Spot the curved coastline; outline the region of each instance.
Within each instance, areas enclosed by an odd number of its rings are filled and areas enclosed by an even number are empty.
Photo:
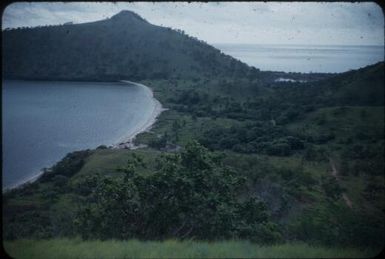
[[[149,131],[155,123],[157,119],[157,117],[164,111],[168,109],[163,108],[162,104],[155,98],[154,99],[153,91],[149,87],[142,84],[126,80],[122,80],[119,82],[121,82],[138,86],[143,88],[146,92],[149,97],[151,97],[154,103],[155,104],[153,109],[151,115],[144,124],[139,127],[133,132],[129,135],[122,138],[121,139],[117,144],[112,145],[112,148],[120,148],[133,149],[141,147],[139,146],[135,146],[133,142],[133,141],[137,135],[143,132]]]
[[[135,146],[133,141],[137,135],[143,132],[149,131],[155,123],[158,117],[161,113],[167,109],[163,108],[162,104],[154,97],[153,92],[149,87],[142,84],[126,80],[121,80],[120,82],[131,84],[144,88],[146,92],[152,99],[155,104],[151,115],[147,121],[133,132],[130,135],[122,137],[118,142],[109,146],[115,149],[122,149],[120,148],[129,149],[134,149],[142,147],[140,146]],[[44,172],[42,168],[38,173],[30,177],[28,177],[11,186],[3,188],[2,193],[21,187],[27,184],[32,183],[39,179]],[[100,144],[103,145],[103,143]]]
[[[42,168],[38,173],[30,177],[24,178],[26,179],[21,180],[17,183],[14,184],[14,185],[6,187],[2,189],[2,193],[4,193],[8,191],[10,191],[17,188],[21,187],[30,183],[32,183],[39,179],[39,178],[44,172],[44,170]]]

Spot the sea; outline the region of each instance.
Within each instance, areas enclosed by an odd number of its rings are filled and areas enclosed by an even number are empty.
[[[101,144],[108,145],[117,144],[125,138],[135,132],[145,124],[152,115],[155,104],[154,100],[145,87],[125,83],[65,82],[49,82],[5,80],[2,84],[2,190],[16,186],[38,175],[42,168],[50,167],[63,158],[67,153],[78,150],[97,148]]]
[[[351,45],[347,46],[337,45],[287,45],[283,44],[279,45],[269,44],[270,45],[254,44],[233,44],[219,43],[213,45],[224,53],[231,56],[249,65],[264,71],[281,71],[285,72],[316,73],[336,73],[345,72],[354,69],[358,69],[384,60],[384,46],[371,46]]]

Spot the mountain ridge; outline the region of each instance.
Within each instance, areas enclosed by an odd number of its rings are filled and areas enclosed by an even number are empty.
[[[197,39],[187,35],[182,31],[151,24],[135,13],[130,11],[123,11],[108,19],[87,23],[50,26],[7,30],[2,32],[3,40],[3,77],[11,79],[75,80],[90,80],[105,81],[127,79],[138,80],[148,78],[157,79],[176,78],[195,78],[217,76],[245,76],[259,71],[234,58],[224,54],[219,50]]]

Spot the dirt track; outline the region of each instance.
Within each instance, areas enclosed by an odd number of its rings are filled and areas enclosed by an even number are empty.
[[[340,181],[338,171],[336,168],[334,161],[330,158],[329,159],[332,171],[331,170],[332,177],[333,175],[338,183]],[[349,197],[348,197],[346,193],[342,193],[342,197],[346,204],[349,208],[352,208],[353,204]]]

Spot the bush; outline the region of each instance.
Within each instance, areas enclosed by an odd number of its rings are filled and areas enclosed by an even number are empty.
[[[291,154],[292,152],[289,144],[282,142],[280,143],[274,143],[269,146],[266,147],[266,151],[268,155],[283,156],[287,156]]]
[[[195,141],[187,144],[184,151],[180,153],[164,155],[159,159],[157,169],[153,174],[146,176],[136,173],[137,159],[130,161],[126,168],[119,170],[125,174],[124,179],[115,179],[103,177],[98,180],[96,186],[83,205],[77,217],[77,233],[86,238],[116,238],[120,239],[131,238],[159,239],[168,238],[181,238],[216,239],[235,238],[239,236],[246,238],[252,238],[261,242],[273,242],[279,239],[280,234],[274,224],[270,223],[268,214],[264,203],[254,198],[243,201],[237,199],[241,189],[245,187],[245,178],[236,173],[223,165],[220,159],[209,152]]]
[[[352,210],[347,207],[342,207],[338,204],[330,203],[328,205],[320,206],[316,208],[312,208],[305,210],[303,214],[293,223],[289,227],[289,232],[293,233],[293,238],[309,243],[326,245],[327,246],[350,246],[366,248],[369,247],[376,248],[383,248],[384,242],[384,220],[380,217],[375,217],[366,213]]]
[[[158,149],[164,148],[166,146],[167,142],[167,136],[165,133],[161,138],[157,138],[153,139],[150,140],[148,145],[153,148]]]
[[[327,177],[324,177],[323,176],[321,185],[327,196],[328,197],[334,200],[338,200],[341,196],[341,195],[344,190],[338,183],[334,177],[330,176]]]

